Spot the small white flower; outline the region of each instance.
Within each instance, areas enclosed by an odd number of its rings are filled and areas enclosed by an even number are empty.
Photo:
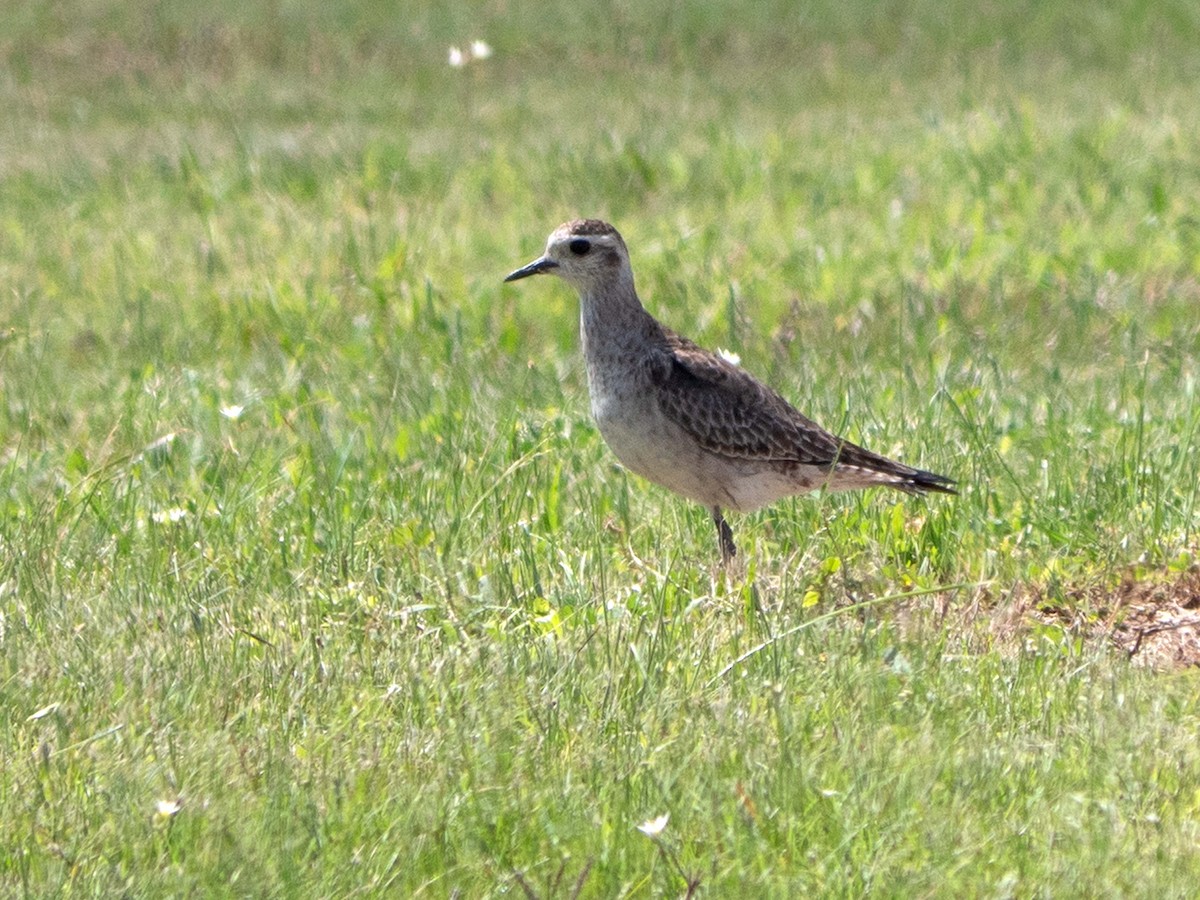
[[[740,355],[733,351],[722,348],[717,348],[717,354],[724,360],[735,366],[740,366]]]
[[[172,800],[161,800],[157,801],[155,809],[157,815],[164,818],[168,818],[178,813],[183,807],[183,801],[179,798]]]
[[[154,522],[160,524],[173,524],[183,520],[188,514],[186,510],[180,507],[172,507],[163,510],[159,510],[154,512],[151,517]]]
[[[153,456],[159,456],[166,455],[170,450],[177,437],[177,432],[171,432],[161,436],[153,441],[144,448],[143,454]]]
[[[665,813],[655,818],[647,821],[637,826],[638,830],[649,837],[654,838],[660,835],[664,830],[669,820],[669,813]]]
[[[468,60],[468,55],[464,53],[461,49],[455,46],[450,46],[448,56],[448,62],[451,67],[458,68],[464,67]]]
[[[483,40],[473,40],[470,46],[470,55],[475,59],[482,60],[490,58],[493,54],[493,48]]]
[[[220,407],[219,411],[222,416],[233,421],[239,419],[244,410],[244,406],[235,404]]]
[[[26,721],[35,721],[43,718],[53,713],[58,710],[61,704],[58,702],[54,702],[38,710],[27,717]]]

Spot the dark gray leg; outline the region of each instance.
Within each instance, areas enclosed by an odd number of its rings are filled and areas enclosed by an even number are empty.
[[[724,518],[719,507],[713,507],[711,511],[714,522],[717,528],[722,565],[726,565],[733,559],[737,552],[730,527]]]

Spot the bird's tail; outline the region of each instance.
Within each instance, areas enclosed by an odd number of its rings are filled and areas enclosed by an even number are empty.
[[[844,440],[839,449],[839,457],[831,472],[829,488],[839,490],[878,486],[886,486],[911,494],[939,493],[944,494],[958,494],[953,486],[956,482],[948,477],[913,467],[865,449]]]
[[[935,493],[955,495],[959,492],[953,487],[956,483],[953,479],[925,470],[914,469],[893,486],[903,491],[914,494]]]
[[[831,486],[834,490],[875,486],[886,486],[911,494],[937,493],[954,495],[958,493],[953,486],[956,482],[951,478],[904,464],[844,441],[841,449],[841,456]]]

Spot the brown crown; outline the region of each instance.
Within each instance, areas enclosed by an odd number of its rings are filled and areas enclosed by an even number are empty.
[[[595,219],[581,219],[573,221],[569,224],[569,229],[570,233],[583,236],[612,235],[617,234],[616,228],[606,222]]]

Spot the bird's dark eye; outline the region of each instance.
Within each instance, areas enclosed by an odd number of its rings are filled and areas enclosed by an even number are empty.
[[[581,256],[587,254],[591,248],[591,244],[587,239],[578,238],[570,241],[569,246],[570,251],[577,256]]]

